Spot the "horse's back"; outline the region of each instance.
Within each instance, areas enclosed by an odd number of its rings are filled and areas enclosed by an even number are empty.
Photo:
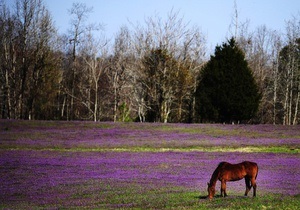
[[[258,167],[257,163],[248,161],[245,161],[241,163],[245,168],[246,170],[248,175],[256,177],[258,173]]]
[[[243,164],[245,167],[249,168],[253,167],[254,168],[258,168],[258,167],[257,163],[249,161],[245,161],[240,164]]]

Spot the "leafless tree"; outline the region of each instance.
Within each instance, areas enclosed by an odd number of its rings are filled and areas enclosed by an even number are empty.
[[[184,111],[182,104],[184,96],[188,100],[187,98],[192,96],[191,91],[194,84],[189,78],[192,78],[200,68],[204,55],[204,44],[205,40],[203,35],[197,27],[189,28],[189,24],[184,21],[183,17],[180,17],[178,12],[171,11],[165,20],[158,16],[149,18],[145,20],[145,28],[139,25],[135,26],[134,41],[134,45],[137,58],[142,61],[145,57],[148,63],[145,67],[145,62],[141,62],[138,64],[141,65],[137,69],[136,75],[138,75],[143,88],[139,88],[147,92],[138,95],[144,99],[137,100],[146,104],[141,107],[148,109],[148,112],[156,112],[148,103],[147,105],[146,97],[157,98],[157,93],[154,88],[155,86],[160,88],[162,92],[161,96],[162,100],[156,99],[154,103],[160,102],[155,106],[159,107],[159,114],[160,118],[151,120],[158,120],[162,122],[167,122],[172,114],[175,113],[181,115]],[[152,64],[148,65],[150,61],[154,64],[159,60],[155,61],[155,56],[163,56],[160,58],[169,60],[171,63],[166,62],[158,64],[156,71],[160,72],[162,80],[152,81],[158,84],[149,86],[149,71],[153,68]],[[175,76],[186,75],[180,80],[176,80],[175,77],[170,78],[171,75]],[[177,119],[182,117],[177,115]],[[173,64],[176,60],[177,65]],[[179,95],[181,91],[181,97]]]
[[[1,43],[0,59],[2,64],[1,69],[1,87],[0,91],[1,97],[1,112],[2,118],[15,118],[15,110],[12,105],[14,102],[15,91],[13,88],[15,81],[11,80],[13,79],[16,72],[16,51],[14,45],[15,45],[16,33],[15,35],[17,21],[10,13],[9,9],[6,6],[4,2],[2,2],[0,13],[0,45]]]
[[[284,109],[283,124],[289,125],[298,123],[299,114],[298,114],[300,94],[300,89],[299,85],[300,81],[300,56],[299,52],[300,44],[300,26],[299,15],[298,18],[293,16],[293,19],[288,21],[286,25],[287,25],[286,30],[286,45],[282,51],[283,76],[284,92],[283,111]]]
[[[22,0],[16,2],[14,9],[11,13],[4,3],[1,7],[1,19],[3,20],[1,24],[2,44],[4,53],[2,58],[3,68],[2,68],[5,87],[5,110],[7,117],[26,119],[33,119],[37,116],[47,116],[46,110],[52,105],[52,94],[47,95],[50,91],[55,95],[55,83],[60,75],[52,72],[59,68],[54,67],[52,44],[54,38],[55,30],[50,14],[43,4],[42,0]],[[48,102],[43,102],[45,95],[49,98]],[[44,79],[47,75],[49,80]],[[51,83],[48,81],[54,79]]]
[[[68,81],[65,85],[65,91],[67,94],[65,95],[66,99],[70,104],[65,104],[70,108],[67,111],[67,119],[74,119],[75,115],[77,111],[74,108],[74,99],[78,97],[76,91],[76,83],[79,65],[77,58],[78,54],[78,48],[83,40],[83,36],[87,26],[86,23],[89,15],[92,11],[93,7],[88,7],[83,3],[73,3],[72,7],[69,11],[71,18],[71,23],[70,21],[71,26],[69,32],[69,42],[71,49],[71,58],[69,62],[70,70],[69,68],[68,73],[66,76]]]
[[[110,69],[107,73],[110,83],[110,87],[112,95],[113,113],[113,119],[115,123],[117,120],[124,121],[130,120],[130,112],[131,112],[134,95],[133,88],[134,88],[132,66],[133,66],[134,58],[132,53],[131,42],[131,35],[129,30],[126,26],[122,26],[116,36],[113,47],[113,54],[110,61],[111,63]]]
[[[80,101],[89,109],[93,116],[93,120],[96,121],[100,119],[99,106],[99,99],[100,101],[99,92],[99,81],[101,76],[105,73],[108,68],[107,54],[108,48],[107,50],[108,40],[104,36],[95,38],[94,32],[95,28],[91,26],[85,33],[85,38],[81,46],[79,55],[83,60],[83,66],[86,71],[84,77],[86,77],[84,83],[80,83],[81,87],[79,88],[84,99]]]
[[[298,109],[299,105],[298,92],[298,74],[299,64],[297,51],[299,46],[297,42],[299,35],[299,20],[295,18],[287,22],[287,26],[286,39],[282,33],[269,29],[265,26],[259,26],[253,33],[248,33],[246,28],[243,26],[238,33],[238,40],[239,44],[244,51],[249,64],[252,70],[261,92],[262,98],[258,113],[258,122],[263,123],[271,123],[296,124],[299,118]],[[284,45],[284,39],[286,40]]]
[[[270,88],[267,90],[270,90],[269,94],[272,96],[273,110],[273,116],[272,118],[273,124],[277,124],[278,120],[277,121],[278,116],[277,116],[279,111],[277,107],[279,102],[280,81],[280,79],[281,75],[279,69],[280,55],[280,51],[282,47],[282,42],[280,34],[278,32],[274,31],[272,35],[272,47],[271,57],[272,65],[271,70],[272,68],[272,72],[270,75],[270,85],[269,83]]]

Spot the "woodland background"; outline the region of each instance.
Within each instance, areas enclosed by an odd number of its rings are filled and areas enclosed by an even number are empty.
[[[65,34],[58,34],[50,13],[44,5],[42,0],[21,0],[16,2],[15,7],[9,8],[1,1],[0,9],[0,96],[1,118],[6,119],[120,121],[183,122],[188,123],[197,122],[195,93],[201,71],[209,59],[206,46],[206,38],[197,26],[191,26],[182,18],[178,12],[170,11],[166,21],[157,16],[147,18],[144,24],[130,24],[121,28],[115,37],[105,37],[105,31],[101,24],[90,23],[86,21],[93,8],[75,2],[70,10],[70,27]],[[254,31],[249,31],[249,22],[239,22],[237,9],[235,15],[230,26],[231,34],[237,42],[239,47],[243,52],[257,84],[261,95],[259,109],[254,117],[247,123],[266,123],[290,125],[299,123],[300,79],[300,16],[292,16],[286,23],[286,30],[281,32],[270,29],[265,25],[257,27]],[[95,36],[96,31],[102,31],[103,36]]]

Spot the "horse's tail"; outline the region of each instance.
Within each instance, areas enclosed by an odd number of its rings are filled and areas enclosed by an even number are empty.
[[[259,172],[258,167],[257,165],[257,171],[255,179],[256,179],[258,175],[258,170]]]
[[[257,178],[259,169],[257,163],[256,165],[257,171],[255,177],[255,181]]]

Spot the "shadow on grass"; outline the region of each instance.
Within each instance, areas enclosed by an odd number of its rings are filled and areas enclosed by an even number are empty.
[[[220,195],[216,195],[212,198],[215,199],[213,198],[218,199],[246,199],[252,197],[250,198],[254,198],[256,197],[249,196],[233,195],[231,195],[224,197]],[[205,200],[207,200],[205,199],[209,200],[207,195],[201,195],[193,197],[196,199]]]
[[[205,200],[205,199],[209,200],[208,197],[208,195],[201,195],[193,197],[201,200]],[[216,195],[212,198],[224,198],[220,195]]]
[[[208,196],[203,196],[199,195],[201,196],[195,196],[194,198],[200,199],[201,200],[208,199]]]

